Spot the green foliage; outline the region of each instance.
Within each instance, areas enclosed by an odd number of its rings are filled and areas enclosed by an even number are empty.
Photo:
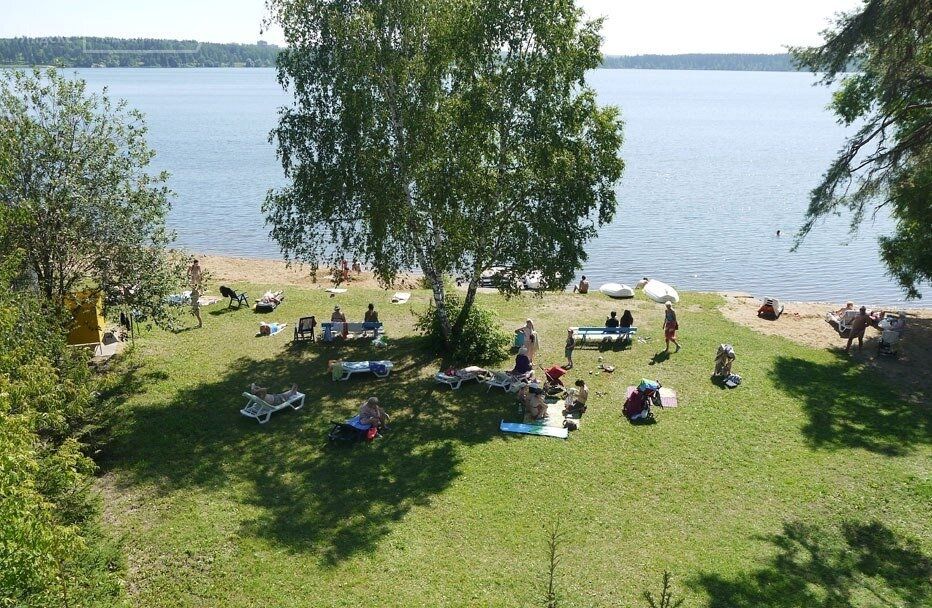
[[[133,39],[90,37],[45,37],[39,38],[20,37],[0,39],[0,65],[16,65],[20,66],[53,65],[61,67],[91,67],[95,66],[120,67],[273,67],[279,50],[278,46],[267,44],[237,44],[199,43],[193,40]]]
[[[929,187],[929,173],[932,168],[932,35],[932,2],[928,0],[866,0],[859,10],[839,16],[833,28],[824,32],[825,44],[819,47],[792,49],[797,64],[822,75],[822,83],[829,85],[840,79],[840,86],[834,95],[832,106],[842,124],[858,126],[811,195],[806,220],[797,238],[796,247],[821,217],[847,209],[852,212],[852,231],[857,230],[872,205],[875,209],[888,208],[896,223],[896,235],[881,238],[881,253],[892,275],[897,279],[909,298],[920,298],[920,284],[932,280],[932,257],[929,253],[928,237],[932,207],[932,191]],[[853,61],[859,65],[860,71],[853,74],[846,72]]]
[[[617,108],[599,106],[584,74],[600,65],[600,21],[585,22],[574,1],[530,2],[519,0],[368,0],[352,3],[335,0],[269,0],[273,20],[282,26],[289,46],[279,56],[279,81],[294,94],[295,104],[282,109],[279,126],[272,132],[289,186],[269,193],[263,209],[285,256],[318,267],[350,254],[368,263],[383,282],[389,283],[403,270],[418,266],[431,285],[445,343],[455,342],[463,330],[481,272],[492,265],[506,265],[518,276],[537,269],[554,289],[566,284],[585,259],[584,245],[614,216],[616,184],[624,168],[618,153],[622,140],[622,125]],[[444,275],[463,276],[470,286],[458,319],[446,318]]]
[[[118,604],[123,594],[116,573],[120,559],[114,547],[108,546],[99,529],[99,504],[87,488],[95,465],[85,454],[87,437],[100,441],[101,418],[113,416],[106,403],[95,398],[94,385],[83,355],[66,346],[56,319],[46,316],[36,299],[27,293],[11,293],[9,281],[2,279],[0,293],[0,522],[0,606],[110,606]]]
[[[70,80],[52,69],[30,73],[16,71],[3,75],[0,84],[0,198],[5,204],[2,212],[6,230],[0,237],[0,254],[9,255],[18,252],[40,292],[56,313],[64,318],[67,294],[78,289],[101,290],[111,305],[128,305],[140,314],[159,323],[168,317],[165,296],[177,289],[184,265],[165,250],[174,237],[164,226],[169,207],[165,173],[151,175],[146,170],[154,154],[145,142],[146,128],[140,113],[127,109],[125,102],[112,103],[105,95],[88,94],[83,80]]]
[[[673,599],[672,582],[672,577],[669,571],[664,571],[661,592],[658,599],[648,590],[643,594],[649,608],[677,608],[683,604],[685,600],[682,598],[675,600]]]
[[[479,364],[496,363],[506,358],[508,354],[509,337],[500,327],[495,315],[490,311],[480,306],[474,305],[469,309],[461,336],[448,350],[454,361],[467,364]],[[438,315],[435,310],[435,305],[433,300],[425,313],[415,313],[417,318],[415,326],[418,331],[428,336],[437,348],[443,350],[446,344]],[[457,295],[449,292],[445,300],[448,318],[456,318],[462,310],[462,305]]]

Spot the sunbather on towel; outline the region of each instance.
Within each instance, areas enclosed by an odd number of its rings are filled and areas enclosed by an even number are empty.
[[[270,322],[261,322],[259,328],[259,336],[268,336],[276,334],[283,329],[287,325],[282,323]]]
[[[290,390],[284,393],[272,394],[268,393],[268,389],[252,383],[250,386],[249,392],[272,406],[279,405],[284,403],[299,393],[298,388],[296,384],[293,384]]]
[[[361,423],[370,425],[380,429],[387,429],[387,424],[389,417],[387,413],[380,407],[378,398],[371,397],[361,404],[358,415]]]
[[[271,304],[276,305],[280,304],[283,298],[283,292],[281,291],[274,292],[268,291],[260,298],[260,302],[266,304]]]

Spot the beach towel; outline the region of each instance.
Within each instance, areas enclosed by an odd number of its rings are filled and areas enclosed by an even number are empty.
[[[410,298],[411,294],[407,292],[396,292],[391,299],[392,303],[402,304],[407,303]]]
[[[566,439],[569,433],[568,429],[550,426],[505,422],[503,419],[500,424],[500,430],[507,433],[524,434],[550,437]]]
[[[661,387],[659,390],[661,401],[661,406],[665,408],[674,408],[678,406],[678,399],[675,391],[665,387]],[[637,387],[632,386],[628,386],[626,392],[626,401],[637,389]]]
[[[198,304],[201,306],[209,306],[216,303],[220,301],[221,298],[214,296],[202,296],[198,298]]]
[[[546,413],[544,418],[540,419],[535,419],[531,414],[524,413],[524,423],[539,426],[549,426],[558,428],[562,428],[564,419],[563,410],[565,405],[564,401],[560,400],[555,402],[545,402],[546,408]]]

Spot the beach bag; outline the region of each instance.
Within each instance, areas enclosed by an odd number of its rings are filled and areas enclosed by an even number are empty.
[[[635,390],[626,400],[623,407],[623,413],[629,420],[638,415],[648,407],[646,401],[644,393]]]
[[[731,374],[726,378],[724,382],[725,386],[730,388],[734,388],[741,384],[741,377],[736,374]]]

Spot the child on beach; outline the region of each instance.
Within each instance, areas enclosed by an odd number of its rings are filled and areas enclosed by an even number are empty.
[[[575,347],[575,342],[573,334],[573,330],[568,328],[566,341],[565,348],[565,355],[567,362],[563,367],[568,370],[573,367],[573,362],[572,358]]]
[[[669,352],[670,341],[676,346],[676,352],[678,352],[681,348],[677,340],[676,333],[678,326],[677,317],[671,303],[667,302],[665,305],[666,307],[664,319],[664,333],[666,344],[665,352]]]

